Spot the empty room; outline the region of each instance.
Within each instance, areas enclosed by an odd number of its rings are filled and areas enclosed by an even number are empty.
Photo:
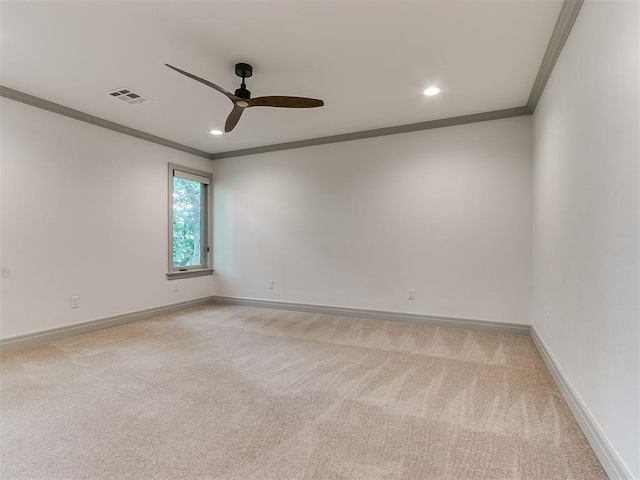
[[[227,480],[404,479],[640,480],[640,1],[634,0],[0,0],[0,480],[221,479]]]

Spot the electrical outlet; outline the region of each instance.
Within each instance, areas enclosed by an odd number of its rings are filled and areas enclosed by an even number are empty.
[[[178,284],[179,283],[175,282],[173,284],[173,292],[178,292]]]
[[[268,288],[270,289],[274,289],[274,280],[269,280],[268,283]]]
[[[414,300],[415,298],[415,290],[413,289],[409,289],[408,292],[408,299],[410,300]]]
[[[545,325],[546,329],[549,329],[550,325],[550,319],[551,315],[550,312],[546,312],[545,315]]]
[[[72,309],[79,308],[79,303],[80,297],[78,296],[71,296],[70,299],[70,306]]]

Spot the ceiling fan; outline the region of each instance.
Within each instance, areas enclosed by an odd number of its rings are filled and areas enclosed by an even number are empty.
[[[251,77],[253,72],[252,66],[246,63],[239,63],[235,65],[235,74],[242,78],[241,86],[233,94],[225,89],[206,80],[168,64],[166,66],[182,74],[208,86],[224,94],[231,100],[234,105],[233,109],[226,121],[225,126],[225,132],[231,132],[238,122],[245,108],[260,106],[287,108],[305,108],[320,107],[324,105],[323,100],[302,97],[282,96],[267,96],[251,98],[251,92],[246,88],[245,79]]]

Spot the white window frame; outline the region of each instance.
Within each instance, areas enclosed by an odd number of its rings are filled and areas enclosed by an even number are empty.
[[[212,250],[211,247],[211,223],[209,217],[209,211],[211,213],[213,177],[211,173],[198,170],[180,165],[169,163],[168,166],[168,268],[167,279],[169,280],[199,276],[211,275],[213,271],[211,267]],[[198,265],[183,267],[176,267],[173,263],[173,191],[174,177],[185,178],[191,180],[200,181],[203,185],[203,196],[201,210],[202,223],[201,226],[201,246],[202,250],[201,254],[202,264]]]

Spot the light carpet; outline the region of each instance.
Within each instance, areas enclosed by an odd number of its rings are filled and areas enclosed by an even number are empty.
[[[520,479],[596,479],[607,478],[529,337],[247,307],[214,305],[90,333],[1,355],[1,477],[7,479]]]

